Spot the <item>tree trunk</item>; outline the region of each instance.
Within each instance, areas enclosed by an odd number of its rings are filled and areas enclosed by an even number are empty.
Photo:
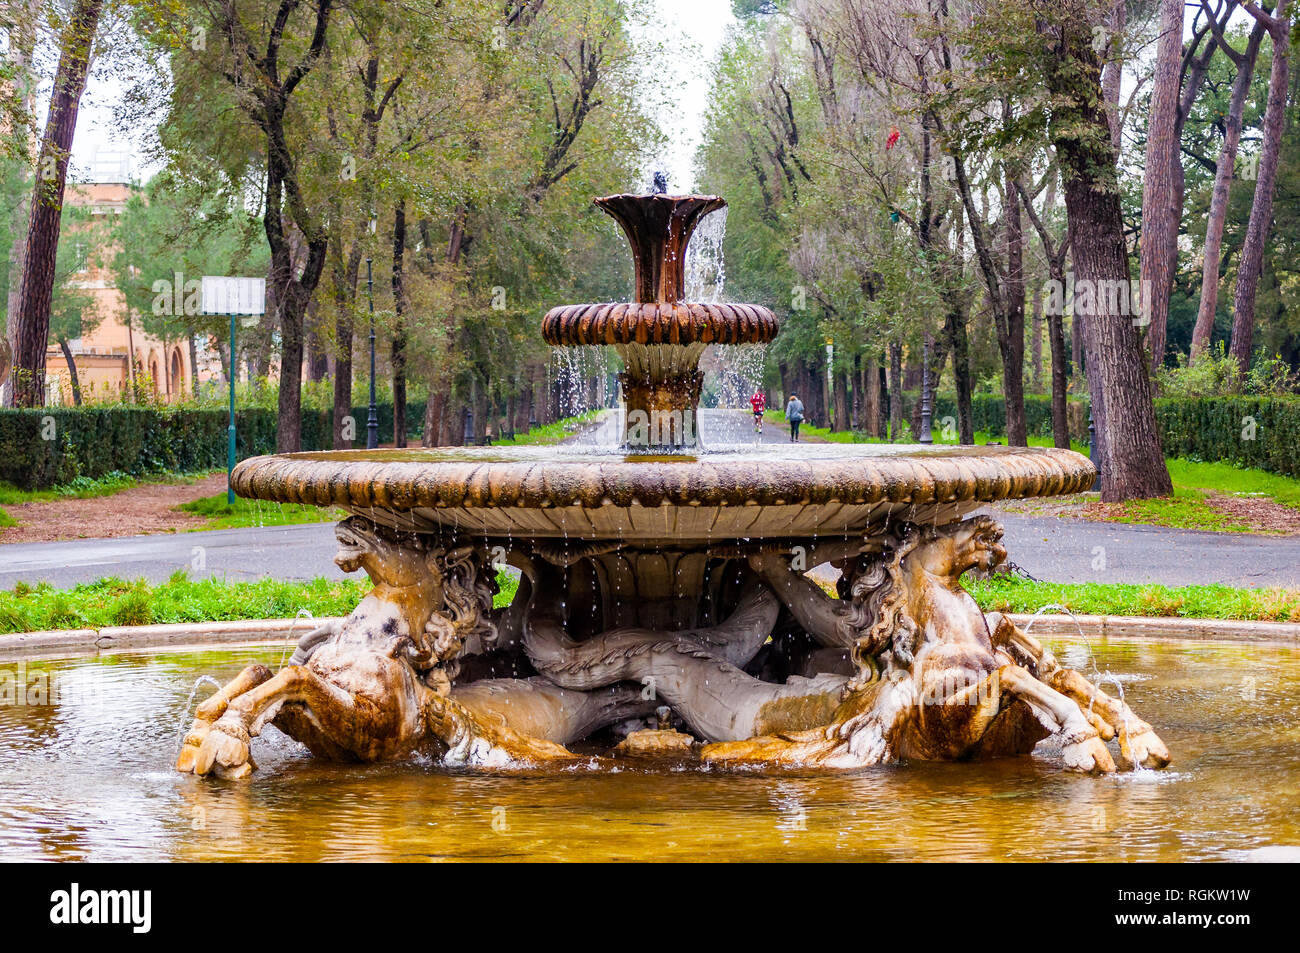
[[[894,443],[898,442],[901,434],[903,416],[902,387],[902,346],[900,342],[894,341],[889,344],[889,440]]]
[[[1047,316],[1051,365],[1051,409],[1054,447],[1066,449],[1070,447],[1067,398],[1068,386],[1062,308],[1051,307]],[[1064,270],[1053,263],[1051,276],[1057,287],[1064,289]]]
[[[881,396],[880,367],[874,355],[863,357],[864,404],[865,430],[869,436],[877,439],[881,437]]]
[[[852,429],[849,411],[849,387],[847,375],[843,373],[834,374],[834,409],[833,418],[835,430],[843,431]]]
[[[342,256],[340,235],[331,245],[336,346],[332,420],[334,449],[350,449],[356,434],[357,422],[352,420],[352,437],[347,436],[345,419],[353,416],[353,366],[356,293],[361,255],[361,242],[355,240],[346,261]]]
[[[422,445],[426,447],[432,447],[441,445],[440,441],[443,429],[443,418],[446,408],[446,393],[435,389],[430,392],[426,405],[423,427]]]
[[[957,409],[958,439],[962,445],[974,445],[973,410],[973,383],[971,371],[966,315],[963,306],[955,297],[950,301],[945,322],[944,333],[952,358]]]
[[[1164,356],[1170,295],[1173,277],[1172,265],[1177,233],[1178,194],[1174,165],[1178,160],[1178,119],[1184,0],[1161,0],[1158,27],[1159,34],[1153,78],[1144,178],[1140,265],[1140,301],[1142,321],[1147,325],[1147,337],[1153,370],[1161,365]]]
[[[1034,291],[1032,298],[1031,322],[1029,326],[1030,334],[1031,389],[1034,394],[1042,394],[1043,364],[1043,327],[1042,298],[1040,292]]]
[[[1229,110],[1225,121],[1224,140],[1218,157],[1215,179],[1207,218],[1201,296],[1190,348],[1190,360],[1194,361],[1207,350],[1212,335],[1218,302],[1223,234],[1229,202],[1230,189],[1240,138],[1245,102],[1249,93],[1259,48],[1266,30],[1264,24],[1256,22],[1249,37],[1245,51],[1235,59],[1237,70],[1231,92]]]
[[[193,395],[197,397],[199,393],[199,383],[197,361],[197,349],[195,341],[195,335],[191,332],[187,337],[191,374],[191,390]]]
[[[1005,180],[1006,204],[1006,269],[1005,314],[997,329],[1003,364],[1003,384],[1008,446],[1027,446],[1027,428],[1024,401],[1024,335],[1025,294],[1023,268],[1023,224],[1020,198],[1011,170],[1007,169]]]
[[[1122,48],[1122,37],[1127,25],[1127,0],[1114,0],[1106,18],[1107,46],[1103,74],[1103,94],[1111,127],[1112,147],[1117,160],[1120,153],[1122,138],[1122,126],[1119,110],[1119,103],[1121,91],[1123,62],[1119,54]]]
[[[406,307],[404,266],[406,233],[405,202],[402,198],[395,206],[392,260],[392,289],[394,301],[395,323],[391,348],[391,359],[393,376],[394,432],[395,447],[402,448],[407,446],[406,397],[406,331],[404,321]]]
[[[1097,288],[1117,287],[1117,282],[1128,282],[1128,264],[1118,189],[1114,181],[1114,156],[1100,88],[1100,68],[1093,49],[1084,0],[1064,0],[1053,34],[1055,58],[1048,72],[1048,90],[1060,104],[1060,121],[1055,127],[1054,140],[1066,174],[1065,194],[1070,240],[1078,280]],[[1087,358],[1096,386],[1093,398],[1102,402],[1106,435],[1102,474],[1102,499],[1108,502],[1167,495],[1173,490],[1160,445],[1140,335],[1132,319],[1114,296],[1100,295],[1088,315]]]
[[[1254,12],[1259,8],[1249,8],[1254,16],[1266,24],[1272,39],[1272,63],[1268,98],[1263,123],[1263,139],[1254,194],[1247,232],[1239,261],[1231,345],[1231,353],[1243,373],[1248,370],[1252,354],[1256,296],[1268,235],[1272,222],[1272,211],[1282,136],[1285,124],[1285,111],[1288,87],[1290,28],[1287,0],[1279,0],[1275,16]]]
[[[93,43],[104,0],[77,0],[61,41],[61,51],[34,180],[23,267],[22,286],[15,333],[14,404],[18,407],[36,407],[44,404],[45,364],[65,182],[80,100],[85,87]]]
[[[60,336],[58,340],[69,370],[69,376],[74,406],[80,407],[82,403],[82,396],[76,363],[68,341]]]

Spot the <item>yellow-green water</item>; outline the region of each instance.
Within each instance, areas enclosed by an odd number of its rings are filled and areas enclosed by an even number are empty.
[[[368,860],[819,860],[1155,860],[1240,859],[1261,846],[1300,845],[1300,650],[1248,644],[1111,642],[1093,646],[1098,665],[1121,676],[1133,708],[1157,727],[1176,757],[1170,769],[1096,778],[1063,774],[1048,753],[984,764],[902,764],[856,772],[770,775],[626,768],[611,773],[587,768],[520,774],[457,774],[422,760],[366,767],[318,762],[272,728],[254,743],[260,769],[249,782],[229,783],[178,775],[171,768],[194,680],[205,673],[223,682],[252,660],[278,664],[285,650],[260,647],[23,663],[24,697],[0,698],[0,858],[110,861],[167,859]],[[1092,667],[1080,644],[1055,646],[1076,667]],[[17,680],[17,662],[0,660],[0,695]],[[58,699],[40,695],[41,685],[58,687]]]

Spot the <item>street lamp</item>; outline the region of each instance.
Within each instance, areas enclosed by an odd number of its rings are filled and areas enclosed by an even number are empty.
[[[370,369],[369,398],[369,412],[367,424],[367,449],[375,449],[378,445],[378,425],[376,391],[376,346],[373,294],[372,259],[367,256],[367,288],[370,324],[369,329]]]
[[[919,444],[933,444],[932,425],[932,398],[929,374],[929,361],[930,345],[928,335],[923,344],[923,368],[921,398],[921,414]]]

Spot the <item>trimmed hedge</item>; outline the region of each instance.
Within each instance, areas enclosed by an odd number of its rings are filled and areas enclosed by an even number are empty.
[[[1242,396],[1238,397],[1159,399],[1155,402],[1156,415],[1161,430],[1163,450],[1167,456],[1210,462],[1229,462],[1241,467],[1257,468],[1292,477],[1300,477],[1300,399]]]
[[[136,475],[162,471],[181,472],[223,468],[227,463],[228,410],[174,410],[132,407],[106,408],[52,408],[0,411],[0,479],[25,489],[38,489],[66,483],[79,476],[96,477],[115,471]],[[236,410],[237,455],[239,459],[275,451],[277,414],[274,409]],[[304,410],[302,417],[302,445],[306,450],[330,448],[332,415],[330,410]],[[422,402],[407,403],[408,439],[419,440],[425,407]],[[380,443],[393,440],[393,406],[386,404],[377,406]],[[368,405],[353,407],[358,439],[364,445]]]
[[[1164,455],[1204,462],[1227,462],[1243,468],[1256,468],[1286,476],[1300,477],[1300,398],[1242,396],[1203,398],[1160,398],[1154,402]],[[999,436],[1005,435],[1005,401],[1000,395],[974,395],[971,406],[975,429]],[[1051,436],[1050,397],[1026,394],[1026,421],[1030,435]],[[1088,401],[1073,398],[1067,403],[1071,439],[1087,444]],[[956,416],[955,397],[950,394],[937,394],[933,418],[936,424],[946,415]],[[914,392],[904,394],[905,411],[909,416],[918,398]]]
[[[1006,431],[1005,397],[993,394],[977,394],[972,397],[973,429],[995,436],[1004,436]],[[1033,394],[1024,397],[1027,430],[1030,436],[1052,437],[1051,396]],[[1067,418],[1071,440],[1086,443],[1088,439],[1087,428],[1088,404],[1086,400],[1068,399],[1067,404]],[[935,394],[933,416],[936,426],[945,416],[957,417],[956,396],[951,393]],[[903,398],[905,419],[909,419],[919,398],[919,392],[905,392]]]

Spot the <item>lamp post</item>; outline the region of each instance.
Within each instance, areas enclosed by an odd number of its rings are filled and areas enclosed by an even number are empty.
[[[373,295],[372,260],[367,256],[367,288],[369,311],[369,343],[370,355],[369,410],[367,425],[367,449],[375,449],[378,445],[378,425],[376,391],[376,343]]]
[[[1090,403],[1088,421],[1089,449],[1089,458],[1097,472],[1097,476],[1090,490],[1099,492],[1101,488],[1101,465],[1097,451],[1096,430]]]
[[[923,369],[921,399],[921,414],[919,444],[933,444],[932,427],[932,399],[928,367],[929,361],[930,344],[928,338],[923,342]]]

